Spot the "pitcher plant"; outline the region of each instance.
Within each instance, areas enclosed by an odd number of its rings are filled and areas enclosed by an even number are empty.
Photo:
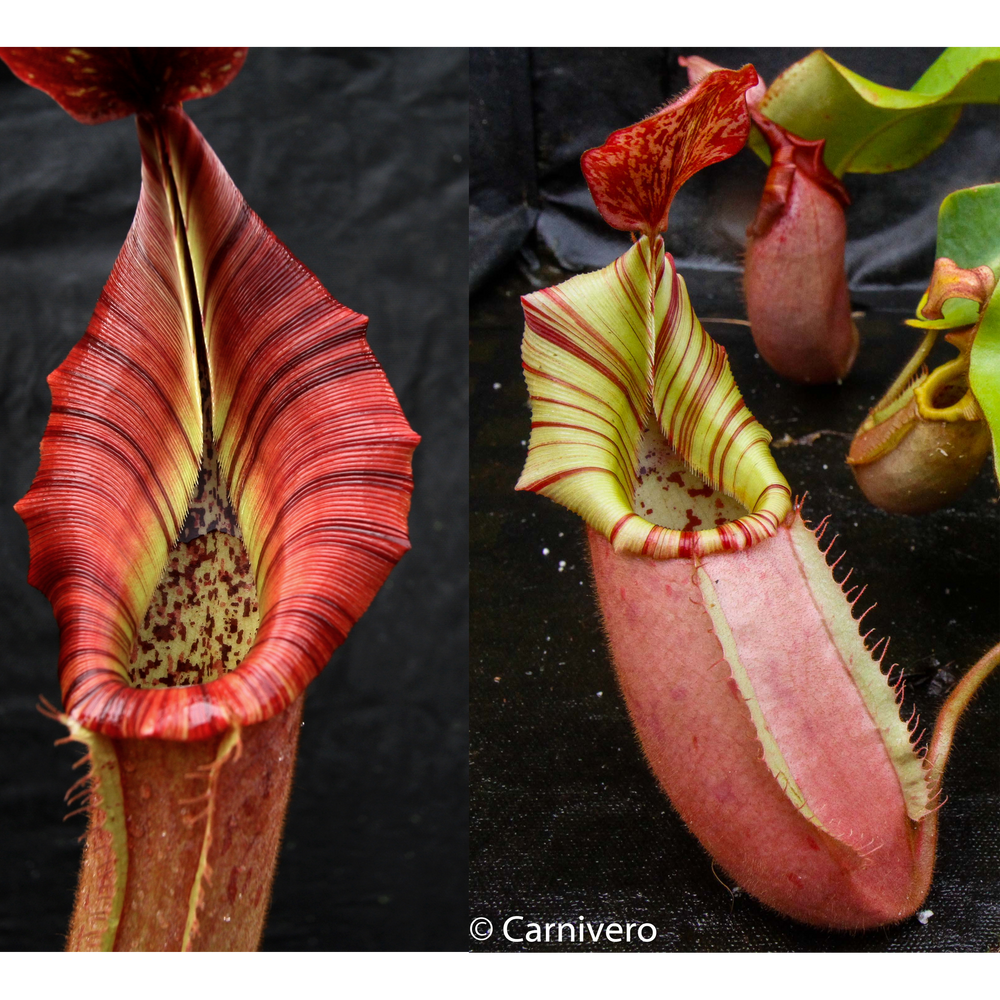
[[[250,209],[182,105],[228,85],[244,63],[245,49],[5,49],[0,54],[17,76],[51,96],[78,121],[93,124],[135,114],[142,160],[142,186],[135,219],[83,338],[49,378],[53,402],[37,476],[17,509],[28,527],[31,549],[30,581],[50,599],[60,630],[59,677],[64,707],[48,709],[86,748],[86,773],[71,792],[90,816],[68,950],[246,950],[256,948],[262,932],[294,764],[305,687],[317,676],[406,549],[412,451],[418,442],[365,339],[366,319],[335,300]]]
[[[921,744],[916,721],[901,719],[902,682],[884,670],[885,645],[862,633],[853,612],[863,592],[827,561],[823,521],[810,528],[769,450],[770,436],[749,411],[730,372],[725,352],[703,329],[663,239],[672,196],[695,171],[735,154],[748,139],[758,78],[750,66],[704,74],[680,99],[583,154],[582,169],[598,209],[610,226],[633,233],[633,247],[607,267],[523,297],[525,325],[522,356],[533,418],[527,458],[517,489],[543,493],[585,519],[594,586],[621,689],[650,767],[682,819],[716,861],[741,886],[773,909],[806,923],[829,928],[862,929],[899,921],[919,910],[933,873],[943,772],[957,716],[1000,657],[998,645],[961,681],[942,710],[929,746]]]

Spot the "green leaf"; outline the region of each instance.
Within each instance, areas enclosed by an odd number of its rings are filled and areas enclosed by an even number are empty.
[[[971,350],[969,370],[969,380],[971,388],[985,416],[992,435],[995,468],[1000,469],[1000,285],[998,285],[984,311]]]
[[[948,257],[960,267],[969,269],[986,264],[997,273],[1000,269],[1000,183],[976,186],[954,192],[943,200],[939,213],[936,258]]]
[[[759,109],[772,120],[805,139],[826,139],[825,162],[838,177],[847,172],[880,173],[906,168],[925,158],[947,138],[966,103],[1000,103],[1000,48],[947,49],[909,91],[880,86],[845,68],[819,49],[789,68],[776,79],[763,98]],[[761,136],[751,136],[750,145],[762,157]]]

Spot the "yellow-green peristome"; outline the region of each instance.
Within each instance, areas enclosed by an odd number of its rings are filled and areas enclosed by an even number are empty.
[[[694,313],[684,284],[660,238],[642,238],[624,255],[600,271],[580,276],[523,298],[526,325],[522,356],[532,407],[532,430],[527,460],[517,488],[543,493],[578,513],[619,551],[661,558],[741,549],[773,534],[790,509],[790,492],[767,447],[771,437],[749,412],[732,377],[724,350],[707,335]],[[747,510],[741,518],[703,531],[664,528],[632,509],[640,473],[639,449],[644,430],[656,425],[687,464],[715,488],[739,501]]]

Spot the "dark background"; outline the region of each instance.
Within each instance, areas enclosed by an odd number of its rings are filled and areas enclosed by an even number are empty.
[[[607,263],[628,247],[628,236],[601,223],[579,172],[579,155],[613,131],[649,114],[685,87],[676,55],[701,54],[726,67],[752,62],[767,81],[810,50],[718,50],[691,48],[649,50],[472,50],[470,276],[476,290],[471,300],[471,582],[472,586],[470,916],[491,919],[494,935],[474,950],[560,949],[558,945],[516,945],[502,940],[501,921],[517,913],[533,921],[650,921],[659,931],[652,945],[602,945],[610,950],[995,951],[1000,940],[1000,678],[991,678],[962,720],[946,777],[936,877],[925,906],[934,916],[860,934],[817,931],[776,915],[733,886],[686,830],[646,767],[611,666],[591,589],[582,520],[546,498],[512,490],[525,457],[531,420],[519,356],[523,320],[518,296]],[[707,320],[744,317],[740,288],[740,242],[767,172],[750,150],[696,176],[677,195],[666,239],[706,327],[724,346],[750,409],[777,440],[825,432],[814,440],[773,451],[795,494],[809,493],[806,514],[816,522],[829,513],[839,552],[877,605],[864,622],[892,640],[887,661],[902,663],[909,679],[906,715],[914,704],[929,725],[956,677],[995,642],[1000,631],[1000,563],[996,485],[990,460],[973,486],[953,507],[919,519],[886,514],[867,505],[843,459],[853,432],[915,347],[919,335],[900,324],[915,308],[932,269],[937,207],[951,189],[1000,178],[1000,120],[997,106],[969,107],[949,140],[920,166],[890,175],[845,177],[855,203],[848,212],[848,272],[862,340],[858,363],[842,385],[803,389],[778,378],[757,358],[747,328]],[[940,50],[829,50],[841,63],[879,82],[908,88]],[[955,353],[945,346],[933,355],[935,364]]]
[[[465,50],[251,50],[243,70],[228,89],[185,106],[254,210],[339,300],[370,317],[369,340],[422,443],[416,451],[410,532],[413,546],[322,676],[308,690],[296,777],[263,948],[273,950],[457,949],[465,945],[467,878],[467,322],[468,59]],[[27,585],[27,533],[11,507],[31,483],[51,400],[45,380],[81,336],[132,220],[139,192],[139,150],[132,119],[96,126],[78,125],[45,95],[24,85],[0,65],[0,399],[0,636],[4,679],[0,689],[0,858],[0,949],[62,949],[71,909],[85,817],[62,821],[77,748],[51,746],[63,731],[35,710],[40,695],[58,704],[56,629],[47,600]]]

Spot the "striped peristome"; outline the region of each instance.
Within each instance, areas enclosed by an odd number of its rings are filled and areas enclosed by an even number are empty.
[[[178,105],[138,116],[144,179],[136,218],[84,338],[50,379],[54,403],[37,478],[18,508],[28,527],[32,550],[31,582],[49,596],[61,629],[60,679],[66,712],[77,724],[107,736],[194,740],[269,719],[291,704],[323,667],[409,545],[406,522],[412,488],[411,455],[417,440],[365,338],[367,319],[337,302],[252,212],[199,132]],[[222,481],[249,556],[260,605],[260,626],[248,655],[236,669],[206,683],[148,689],[130,686],[129,664],[147,607],[182,528],[197,483],[206,439],[215,445]],[[204,343],[208,371],[198,372],[198,338]],[[202,401],[200,384],[209,386],[211,400]],[[202,414],[212,417],[207,439]]]
[[[526,326],[521,356],[532,405],[532,429],[527,461],[516,488],[542,493],[575,511],[610,540],[616,551],[665,558],[741,549],[773,535],[790,509],[790,490],[769,452],[770,435],[750,414],[733,379],[723,348],[709,337],[693,312],[686,288],[660,238],[641,237],[629,251],[606,268],[523,297]],[[701,532],[669,529],[646,520],[632,508],[639,475],[639,448],[643,433],[654,422],[685,462],[713,487],[737,499],[749,512],[743,517]]]

